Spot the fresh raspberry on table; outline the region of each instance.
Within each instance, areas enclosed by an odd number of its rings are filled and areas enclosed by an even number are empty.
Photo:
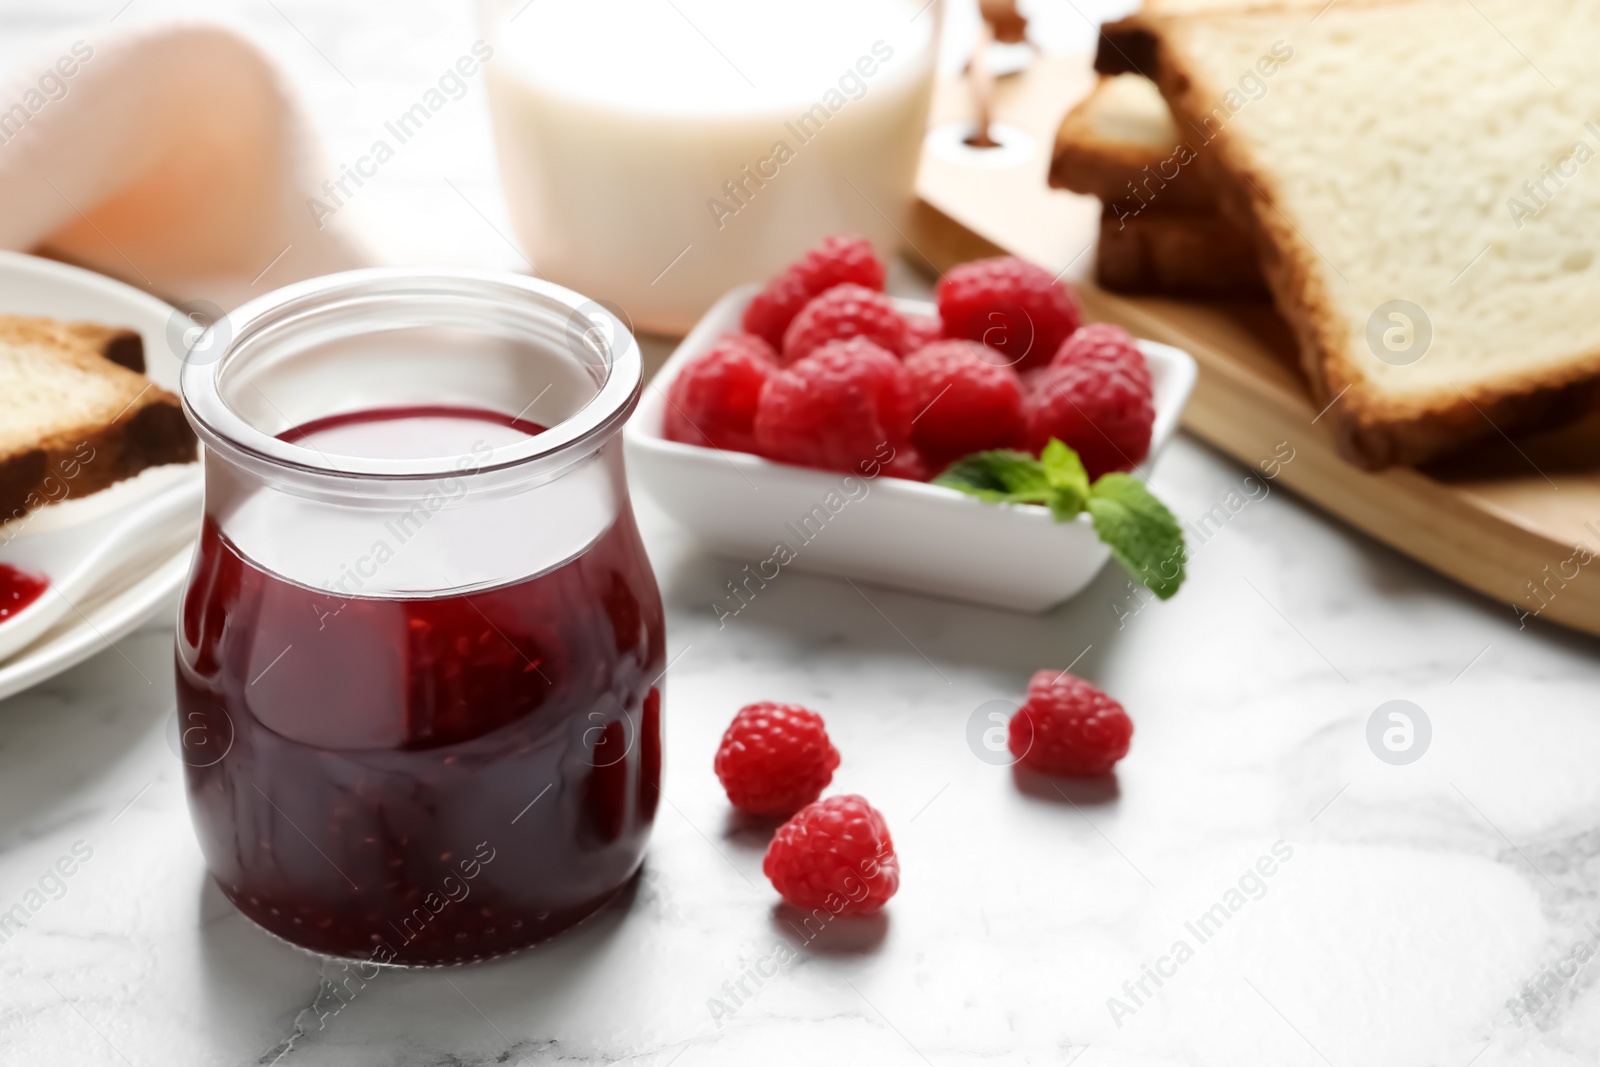
[[[1121,705],[1087,681],[1065,672],[1046,670],[1037,672],[1030,681],[1027,700],[1009,721],[1008,748],[1022,766],[1051,776],[1090,777],[1107,773],[1127,753],[1134,726]]]
[[[788,816],[815,800],[831,780],[833,771],[840,765],[840,755],[830,741],[821,716],[799,705],[759,702],[740,709],[725,733],[714,760],[714,770],[734,807],[753,814]]]
[[[1022,387],[1016,372],[1004,363],[1004,357],[980,344],[964,340],[947,340],[934,343],[907,357],[905,366],[911,389],[914,412],[913,441],[930,466],[940,469],[971,452],[1022,445],[1026,432]]]
[[[1051,366],[1063,366],[1074,363],[1085,363],[1123,371],[1142,384],[1148,392],[1151,388],[1151,378],[1148,364],[1135,339],[1122,327],[1107,323],[1095,323],[1082,326],[1063,343],[1051,362]]]
[[[747,306],[743,320],[744,329],[763,338],[776,349],[781,348],[784,332],[796,314],[815,296],[836,285],[851,283],[882,291],[886,269],[876,256],[870,243],[862,239],[844,236],[830,236],[773,279]]]
[[[883,463],[909,445],[912,409],[904,366],[899,359],[863,337],[827,343],[804,360],[773,372],[762,389],[753,428],[758,452],[774,461],[861,474],[870,462]]]
[[[923,348],[944,338],[942,321],[936,315],[909,314],[903,316],[906,326],[906,339],[905,354],[909,356]]]
[[[828,342],[862,336],[896,356],[903,354],[906,342],[905,323],[888,298],[881,293],[856,284],[842,284],[829,289],[812,299],[794,318],[785,332],[780,359],[785,367],[803,359]]]
[[[877,912],[899,887],[899,865],[885,820],[864,798],[855,795],[833,796],[808,805],[777,830],[764,859],[763,871],[786,902],[800,909],[825,908],[833,914],[869,915]]]
[[[1144,460],[1150,448],[1154,411],[1148,386],[1126,370],[1092,363],[1072,363],[1051,367],[1037,379],[1027,399],[1030,445],[1036,453],[1052,438],[1058,438],[1077,452],[1092,480],[1109,471],[1128,471]]]
[[[755,451],[753,427],[760,392],[770,374],[777,370],[776,352],[761,338],[747,334],[729,334],[718,340],[708,351],[683,368],[668,389],[662,431],[667,439],[689,444],[748,452]]]
[[[937,286],[937,301],[946,336],[982,342],[997,350],[1018,370],[1048,364],[1065,340],[1080,326],[1081,312],[1073,293],[1043,268],[1014,257],[1001,257],[962,264],[948,272]]]

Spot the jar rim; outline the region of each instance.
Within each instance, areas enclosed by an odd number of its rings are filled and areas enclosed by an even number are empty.
[[[577,411],[532,437],[496,447],[473,471],[478,474],[550,464],[565,466],[600,447],[617,432],[636,406],[642,383],[641,350],[627,325],[603,304],[546,280],[505,271],[443,268],[364,268],[316,277],[287,285],[246,303],[208,325],[183,358],[178,384],[185,412],[205,446],[305,474],[380,480],[437,479],[461,474],[452,457],[398,459],[326,454],[260,430],[230,405],[223,393],[223,375],[234,362],[271,334],[340,302],[350,305],[397,298],[477,299],[543,318],[546,325],[559,325],[587,348],[582,361],[604,373],[598,389]],[[601,338],[608,332],[612,340],[595,343],[594,330],[602,325]]]

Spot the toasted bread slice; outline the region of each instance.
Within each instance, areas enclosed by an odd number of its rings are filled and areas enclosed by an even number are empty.
[[[1143,16],[1184,15],[1218,10],[1269,7],[1292,7],[1311,8],[1313,12],[1330,4],[1331,0],[1144,0],[1141,11],[1101,25],[1093,69],[1104,75],[1134,73],[1157,79],[1160,59],[1154,31]]]
[[[1181,144],[1192,150],[1205,138],[1203,131],[1180,130],[1153,80],[1159,73],[1159,52],[1152,20],[1165,16],[1265,9],[1318,13],[1329,0],[1144,0],[1142,11],[1102,25],[1095,68],[1102,76],[1090,94],[1068,113],[1058,130],[1050,177],[1052,185],[1107,200],[1129,199],[1148,171],[1162,170],[1172,180],[1174,155]],[[1212,202],[1215,194],[1205,187],[1204,179],[1191,174],[1166,195],[1179,210],[1192,211]]]
[[[154,385],[143,374],[143,346],[137,332],[89,323],[70,323],[44,318],[0,316],[0,521],[16,520],[44,504],[92,493],[154,465],[194,460],[197,445],[174,395]]]
[[[1154,79],[1157,54],[1155,39],[1136,14],[1103,24],[1100,28],[1093,68],[1102,75],[1136,74]]]
[[[1346,456],[1368,468],[1417,463],[1481,438],[1568,418],[1600,400],[1600,268],[1592,232],[1600,211],[1600,183],[1581,171],[1600,151],[1600,84],[1592,76],[1593,46],[1600,37],[1600,5],[1572,2],[1416,0],[1346,1],[1324,9],[1312,25],[1304,11],[1268,10],[1145,18],[1158,37],[1160,86],[1179,119],[1210,138],[1201,160],[1217,166],[1219,189],[1252,224],[1279,310],[1296,330],[1305,371]]]
[[[1143,19],[1143,15],[1188,14],[1198,11],[1249,6],[1249,0],[1145,0],[1140,12],[1101,25],[1094,65],[1096,71],[1104,75],[1135,74],[1154,80],[1157,76],[1159,53],[1154,32]]]
[[[1101,287],[1116,292],[1200,299],[1263,300],[1268,294],[1251,236],[1215,212],[1182,213],[1169,211],[1119,215],[1119,205],[1110,204],[1102,215],[1096,254],[1096,280]]]
[[[137,331],[122,327],[113,327],[91,322],[58,322],[46,319],[35,319],[34,321],[59,329],[85,346],[117,364],[141,375],[146,371],[142,337]],[[0,315],[0,325],[6,321],[6,317]]]
[[[1193,163],[1194,153],[1178,134],[1169,108],[1152,82],[1138,74],[1103,77],[1090,95],[1069,113],[1059,129],[1050,177],[1050,185],[1101,198],[1105,202],[1095,271],[1099,284],[1112,291],[1187,297],[1258,299],[1266,292],[1248,231],[1224,219],[1217,211],[1217,195]]]
[[[1134,73],[1101,77],[1095,88],[1066,115],[1058,129],[1049,177],[1051,186],[1098,197],[1107,202],[1124,201],[1154,208],[1188,212],[1216,209],[1217,195],[1198,168],[1192,167],[1194,152],[1175,125],[1170,109],[1152,81]]]

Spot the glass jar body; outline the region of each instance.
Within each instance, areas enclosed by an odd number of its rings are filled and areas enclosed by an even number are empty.
[[[613,896],[639,868],[660,794],[664,627],[660,597],[629,506],[619,441],[609,434],[537,475],[495,459],[502,446],[468,428],[461,454],[437,477],[388,478],[331,469],[306,477],[208,439],[206,515],[199,549],[182,598],[177,641],[178,717],[191,813],[209,869],[223,892],[249,919],[289,942],[320,953],[398,965],[437,965],[490,957],[534,943],[584,918]],[[394,422],[412,438],[414,422]]]

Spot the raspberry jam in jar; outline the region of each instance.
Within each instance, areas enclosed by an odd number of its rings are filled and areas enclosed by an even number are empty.
[[[616,894],[638,870],[659,797],[664,639],[661,601],[628,504],[618,430],[638,399],[639,352],[621,323],[572,292],[524,277],[468,272],[359,271],[298,284],[250,304],[218,323],[193,351],[222,353],[210,363],[191,357],[181,377],[187,410],[206,447],[206,510],[200,545],[182,602],[177,643],[178,728],[193,820],[210,872],[225,895],[257,925],[307,950],[383,964],[436,965],[484,958],[526,946],[580,921]]]

